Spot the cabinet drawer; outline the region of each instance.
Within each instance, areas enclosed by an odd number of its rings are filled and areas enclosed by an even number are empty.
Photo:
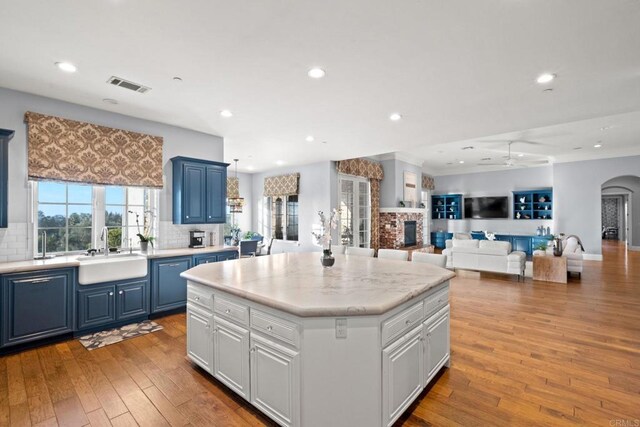
[[[278,339],[293,346],[298,347],[299,343],[299,333],[297,325],[289,321],[252,309],[250,313],[251,325],[252,328],[264,334]]]
[[[384,322],[382,326],[382,340],[384,345],[405,331],[415,326],[415,324],[419,323],[423,317],[423,304],[422,301],[408,308]]]
[[[427,316],[431,313],[448,304],[448,297],[449,299],[448,289],[444,289],[429,297],[425,301],[425,313]]]
[[[216,296],[214,300],[214,311],[215,313],[244,325],[249,325],[249,307],[235,303],[228,300],[222,297]]]
[[[188,285],[187,292],[187,298],[188,302],[196,305],[209,311],[212,311],[213,307],[213,294],[212,292],[197,288],[191,285]]]

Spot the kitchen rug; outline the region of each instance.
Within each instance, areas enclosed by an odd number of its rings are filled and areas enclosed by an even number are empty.
[[[163,329],[164,327],[150,320],[146,320],[141,322],[129,324],[118,328],[102,331],[87,335],[78,338],[79,342],[89,351],[109,345],[117,343],[122,341],[128,339],[158,331]]]

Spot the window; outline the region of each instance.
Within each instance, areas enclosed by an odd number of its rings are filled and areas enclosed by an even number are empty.
[[[37,222],[34,228],[38,244],[34,251],[42,253],[42,230],[47,232],[47,253],[80,252],[99,247],[101,230],[105,225],[109,230],[109,247],[128,248],[130,238],[134,247],[138,246],[136,219],[135,213],[140,214],[140,226],[142,230],[145,211],[153,210],[157,204],[156,200],[157,194],[154,190],[132,187],[119,187],[115,186],[103,187],[42,181],[32,183],[37,217]]]
[[[39,186],[37,201],[37,227],[39,232],[46,231],[48,252],[66,252],[87,250],[91,247],[92,237],[92,187],[88,186],[47,182],[41,182]],[[39,233],[38,247],[42,249],[42,233]]]
[[[105,188],[105,225],[109,230],[109,247],[129,247],[129,238],[136,247],[138,228],[136,222],[136,214],[139,214],[140,230],[144,227],[145,207],[149,205],[149,190],[143,188],[131,187],[121,187],[111,186]]]
[[[271,231],[273,238],[281,240],[298,241],[298,195],[292,195],[290,196],[280,196],[271,198],[271,208],[272,214]]]
[[[370,193],[370,184],[367,179],[344,175],[340,175],[339,181],[340,207],[340,234],[341,244],[348,246],[363,247],[368,248],[370,245],[370,214],[371,210]]]

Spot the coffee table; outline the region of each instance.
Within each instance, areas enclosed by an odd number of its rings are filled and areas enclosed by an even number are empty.
[[[533,280],[561,283],[566,284],[567,282],[567,258],[563,256],[543,255],[533,255]]]

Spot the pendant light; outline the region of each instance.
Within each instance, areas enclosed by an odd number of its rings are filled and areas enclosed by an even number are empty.
[[[235,163],[235,179],[238,184],[238,193],[231,195],[234,197],[228,197],[228,203],[230,207],[230,213],[234,214],[237,213],[242,213],[242,208],[244,204],[244,198],[240,197],[239,188],[238,171],[237,171],[239,159],[232,159]]]

